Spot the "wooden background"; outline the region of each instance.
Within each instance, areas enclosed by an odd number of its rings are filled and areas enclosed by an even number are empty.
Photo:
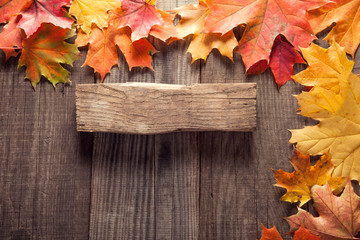
[[[42,81],[35,92],[28,81],[24,81],[24,69],[17,71],[17,61],[13,59],[6,63],[2,53],[0,70],[0,239],[142,239],[177,239],[181,240],[194,239],[210,240],[215,239],[261,239],[261,223],[268,227],[276,225],[284,237],[289,225],[281,218],[296,212],[295,205],[278,200],[285,190],[272,186],[275,182],[270,168],[292,170],[288,160],[291,156],[293,147],[288,142],[290,135],[287,129],[299,128],[313,122],[296,114],[297,104],[292,95],[300,93],[302,87],[292,82],[288,83],[278,91],[270,70],[259,76],[245,76],[241,57],[236,53],[234,65],[216,51],[211,54],[206,64],[197,62],[190,66],[191,57],[186,51],[189,42],[177,42],[169,46],[156,41],[155,45],[162,51],[154,56],[154,71],[137,69],[129,73],[127,64],[121,56],[120,68],[114,68],[105,82],[123,82],[132,81],[186,84],[197,83],[238,82],[257,82],[257,130],[253,133],[214,132],[178,133],[148,136],[95,133],[76,133],[75,112],[75,84],[97,82],[90,67],[81,68],[86,52],[75,64],[71,71],[72,86],[58,85],[55,90],[49,82]],[[157,6],[165,10],[197,1],[175,0],[158,0]],[[358,50],[354,72],[360,74],[360,55]]]

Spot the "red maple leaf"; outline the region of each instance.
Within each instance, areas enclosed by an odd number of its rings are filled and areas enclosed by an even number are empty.
[[[269,64],[264,59],[258,62],[252,66],[250,68],[247,72],[247,74],[260,74],[264,72],[269,66],[273,74],[276,82],[279,88],[287,82],[287,81],[292,80],[291,76],[294,75],[293,67],[295,63],[305,63],[300,53],[290,44],[286,41],[282,40],[280,34],[275,40],[273,45],[272,50],[270,55]]]
[[[152,27],[158,25],[162,26],[164,23],[161,14],[153,5],[156,2],[153,0],[122,0],[122,6],[115,11],[110,14],[110,20],[118,29],[128,26],[132,31],[131,39],[134,41],[147,37]]]
[[[39,28],[42,23],[51,23],[55,25],[64,28],[71,28],[71,24],[73,23],[73,19],[69,18],[67,14],[62,7],[67,6],[71,4],[71,0],[34,0],[30,6],[26,11],[22,13],[22,18],[20,21],[18,26],[24,30],[27,36],[31,36]]]
[[[305,17],[306,11],[323,5],[330,0],[206,0],[210,9],[210,13],[205,23],[204,32],[219,32],[224,34],[240,24],[246,24],[246,29],[239,43],[239,47],[237,51],[241,54],[247,70],[256,63],[263,60],[267,63],[269,62],[270,54],[275,38],[280,34],[286,37],[289,42],[296,48],[301,47],[307,47],[315,37],[309,23]]]
[[[282,40],[279,35],[275,40],[270,57],[270,61],[269,65],[274,76],[274,77],[279,89],[283,85],[288,81],[291,80],[291,76],[294,75],[294,71],[293,67],[295,63],[305,63],[305,62],[300,54],[292,45],[287,42]]]

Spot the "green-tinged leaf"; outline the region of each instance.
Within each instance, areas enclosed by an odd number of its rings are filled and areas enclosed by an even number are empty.
[[[65,42],[65,40],[71,37],[76,33],[72,30],[59,28],[51,24],[42,24],[38,30],[29,38],[24,40],[22,54],[19,60],[19,67],[26,66],[26,78],[30,80],[34,89],[42,76],[46,77],[54,86],[58,83],[69,83],[69,73],[60,63],[71,65],[78,57],[80,52],[78,50],[76,45]]]

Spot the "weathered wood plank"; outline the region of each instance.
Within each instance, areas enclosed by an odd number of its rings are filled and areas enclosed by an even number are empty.
[[[197,239],[199,222],[198,200],[199,192],[199,166],[198,133],[173,133],[149,136],[143,135],[125,135],[102,133],[95,133],[93,167],[92,196],[90,234],[90,239],[167,239],[180,240]],[[110,76],[104,81],[108,83],[123,82],[148,82],[182,84],[190,85],[199,82],[199,65],[190,65],[191,58],[186,54],[187,42],[174,42],[171,46],[155,41],[156,47],[161,48],[160,52],[154,56],[154,71],[134,69],[129,74],[128,67],[124,61],[120,61],[120,68],[114,68]],[[197,2],[195,0],[181,0],[177,1],[158,1],[157,5],[164,9],[168,9],[185,4]],[[149,177],[153,173],[153,178],[147,178],[147,183],[141,182],[145,171]],[[124,148],[120,143],[119,139],[126,139],[127,144]],[[137,153],[147,151],[142,156]],[[111,228],[105,228],[108,224]],[[153,144],[143,144],[148,142]],[[138,164],[133,164],[134,160]]]
[[[237,84],[199,84],[190,86],[169,84],[139,83],[127,83],[123,84],[95,84],[77,85],[77,131],[98,132],[115,132],[133,134],[152,134],[172,132],[193,131],[253,131],[256,126],[256,85],[251,83]]]
[[[90,239],[142,239],[147,240],[154,239],[155,235],[154,174],[154,148],[155,140],[154,136],[138,135],[124,135],[104,133],[95,133],[93,153],[92,178],[92,186],[89,235]],[[105,80],[109,82],[115,82],[120,81],[117,73]],[[126,65],[120,70],[124,71],[124,76],[129,73]],[[145,76],[138,72],[138,76],[140,79]]]
[[[38,85],[36,93],[32,88],[29,81],[24,81],[24,71],[18,71],[15,59],[4,65],[4,58],[1,58],[0,71],[0,189],[0,239],[87,239],[89,226],[90,189],[92,134],[76,132],[75,113],[75,85],[63,87],[60,83],[55,90],[50,83],[43,81]],[[76,83],[89,83],[89,76],[84,72],[79,70],[79,64],[75,62],[74,73],[70,76]]]
[[[257,111],[258,117],[257,130],[254,134],[251,148],[254,158],[254,162],[256,169],[254,177],[254,186],[256,194],[256,203],[255,208],[258,225],[258,240],[261,236],[261,224],[269,227],[276,226],[281,234],[285,237],[289,229],[287,222],[283,218],[297,211],[294,205],[286,202],[280,201],[280,197],[285,193],[284,189],[272,185],[276,183],[271,168],[276,169],[281,169],[291,172],[292,168],[289,160],[292,155],[293,146],[289,144],[290,134],[289,129],[294,129],[303,127],[308,120],[295,113],[298,108],[297,102],[293,95],[299,94],[302,88],[299,84],[289,82],[278,91],[275,83],[272,78],[272,73],[268,70],[259,76],[252,77],[258,82],[258,102]]]
[[[250,240],[257,239],[256,202],[256,193],[254,187],[255,183],[254,179],[256,166],[251,149],[253,138],[253,133],[233,133],[209,132],[200,134],[201,157],[200,216],[200,240],[234,239]],[[202,66],[201,75],[201,83],[220,83],[247,82],[243,66],[238,55],[236,56],[234,65],[229,59],[223,57],[215,50],[209,57],[206,63]]]
[[[179,240],[186,239],[198,239],[198,228],[199,210],[198,206],[199,192],[199,160],[198,133],[173,133],[171,134],[155,135],[156,142],[155,149],[155,196],[156,230],[156,239],[175,239]]]
[[[154,220],[155,216],[154,201],[154,136],[130,135],[108,134],[96,134],[93,157],[92,191],[91,218],[90,239],[141,239],[146,240],[155,239],[155,227]]]
[[[196,132],[188,132],[184,133],[180,133],[160,134],[155,136],[156,143],[155,148],[155,177],[155,189],[156,239],[188,240],[197,239],[199,232],[199,173],[200,175],[198,133]],[[163,43],[157,45],[166,51],[160,51],[161,58],[155,58],[155,67],[161,71],[156,72],[156,77],[155,82],[159,83],[192,85],[200,83],[200,65],[196,64],[190,65],[191,57],[185,52],[190,41],[179,41],[166,47]],[[180,0],[176,1],[158,1],[157,6],[163,9],[170,9],[187,4],[198,2],[197,0]]]

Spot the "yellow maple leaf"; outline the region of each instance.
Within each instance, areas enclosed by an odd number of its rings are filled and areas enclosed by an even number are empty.
[[[310,155],[305,155],[295,150],[293,156],[290,160],[295,170],[294,172],[290,173],[285,172],[282,170],[273,170],[275,179],[277,180],[276,186],[282,187],[287,189],[287,193],[282,196],[280,200],[291,202],[296,202],[300,201],[300,207],[311,199],[311,187],[316,185],[324,186],[327,181],[332,190],[339,188],[346,178],[339,177],[335,178],[331,177],[333,166],[330,155],[326,154],[321,157],[314,166],[311,165],[310,160]]]
[[[169,11],[177,14],[182,18],[176,27],[178,32],[178,36],[182,39],[192,34],[192,39],[187,52],[191,53],[192,57],[192,63],[198,59],[202,59],[206,60],[208,56],[213,49],[218,49],[220,53],[228,58],[233,61],[233,51],[235,47],[239,44],[234,35],[233,31],[229,31],[229,32],[223,35],[220,33],[201,33],[204,26],[206,18],[209,14],[209,9],[207,5],[204,1],[199,1],[199,4],[189,4]]]
[[[292,77],[297,81],[303,85],[314,86],[309,92],[304,92],[297,96],[298,101],[300,105],[301,114],[319,121],[319,124],[315,126],[308,126],[302,129],[291,130],[292,136],[289,143],[296,143],[296,148],[301,152],[305,154],[318,155],[324,154],[330,151],[334,168],[333,177],[347,177],[360,181],[360,78],[351,72],[354,64],[354,62],[347,59],[345,49],[334,41],[328,49],[324,49],[314,44],[306,49],[301,49],[304,57],[310,66],[304,71]]]
[[[70,14],[76,17],[78,26],[87,34],[91,33],[92,24],[95,24],[101,29],[108,26],[108,10],[114,10],[117,8],[121,7],[121,1],[117,0],[74,0],[69,10]]]

